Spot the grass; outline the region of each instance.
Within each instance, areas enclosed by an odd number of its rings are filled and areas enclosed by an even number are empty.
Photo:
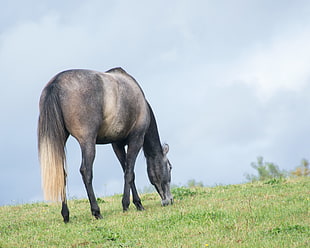
[[[0,207],[0,247],[122,247],[269,247],[310,247],[310,217],[309,213],[310,197],[310,177],[297,179],[275,180],[227,186],[186,188],[182,187],[173,189],[176,204],[166,207],[161,207],[158,195],[154,193],[140,196],[147,211],[137,212],[132,204],[129,212],[122,212],[120,195],[99,199],[103,220],[95,220],[90,213],[88,200],[72,200],[68,202],[71,213],[70,223],[64,225],[60,212],[60,204],[52,204],[40,203]]]

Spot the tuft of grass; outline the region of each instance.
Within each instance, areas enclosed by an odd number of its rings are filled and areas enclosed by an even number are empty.
[[[198,194],[198,191],[196,189],[192,188],[182,187],[178,187],[180,188],[173,188],[171,191],[173,195],[175,200],[181,200],[187,197],[192,197]]]
[[[309,194],[310,184],[310,177],[281,180],[273,180],[236,185],[209,187],[176,188],[172,190],[175,198],[175,205],[161,208],[159,196],[155,193],[144,194],[140,196],[147,211],[138,212],[133,205],[126,214],[122,212],[120,195],[99,199],[103,220],[97,220],[91,217],[88,200],[70,200],[69,205],[71,217],[69,224],[63,224],[60,212],[60,204],[50,203],[40,203],[0,207],[0,247],[162,247],[214,247],[310,247],[310,227],[309,214],[310,198]]]

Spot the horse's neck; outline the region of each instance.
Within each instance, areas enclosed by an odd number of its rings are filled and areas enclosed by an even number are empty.
[[[144,153],[147,159],[155,159],[155,157],[162,156],[162,147],[160,141],[158,130],[155,118],[152,110],[150,106],[149,107],[150,111],[150,115],[151,119],[149,127],[145,135],[145,137],[143,147]]]

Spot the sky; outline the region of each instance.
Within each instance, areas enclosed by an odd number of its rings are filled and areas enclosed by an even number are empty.
[[[183,185],[192,178],[209,186],[221,184],[234,184],[246,182],[244,173],[256,173],[250,166],[260,156],[286,170],[294,170],[303,158],[310,159],[310,107],[310,1],[274,0],[218,0],[126,1],[76,0],[60,1],[28,0],[5,0],[1,2],[0,17],[0,135],[1,139],[0,148],[0,205],[43,201],[37,149],[37,138],[38,102],[42,89],[55,74],[66,69],[81,68],[102,71],[119,66],[123,68],[139,82],[155,113],[162,142],[170,145],[169,158],[172,164],[172,184]],[[123,173],[110,145],[98,146],[94,166],[94,190],[98,197],[123,192]],[[67,144],[68,182],[68,198],[87,197],[79,171],[81,156],[78,143],[70,137]],[[140,153],[136,165],[136,185],[140,190],[151,185],[147,177],[144,155]]]

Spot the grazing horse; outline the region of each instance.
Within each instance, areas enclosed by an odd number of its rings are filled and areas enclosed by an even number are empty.
[[[138,210],[144,210],[135,185],[134,165],[138,154],[142,147],[146,158],[148,176],[161,198],[163,206],[173,204],[173,198],[170,192],[171,166],[166,156],[169,149],[168,145],[161,145],[154,114],[141,89],[136,80],[121,68],[114,68],[104,73],[88,70],[70,70],[59,73],[46,85],[42,92],[39,105],[40,111],[38,126],[38,142],[39,158],[41,166],[42,182],[45,200],[62,201],[62,215],[65,223],[69,221],[69,210],[67,205],[66,188],[65,144],[70,134],[78,141],[82,154],[82,160],[80,170],[89,200],[92,214],[96,219],[101,219],[100,209],[97,203],[92,184],[93,174],[93,163],[95,156],[95,145],[111,143],[114,151],[122,167],[124,174],[124,191],[122,201],[123,210],[127,212],[130,202],[130,189],[133,196],[133,202]]]

